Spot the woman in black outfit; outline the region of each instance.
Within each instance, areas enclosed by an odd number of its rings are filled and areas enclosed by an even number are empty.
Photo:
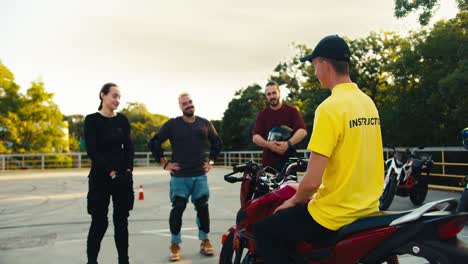
[[[134,197],[132,173],[133,167],[134,149],[130,137],[130,125],[128,119],[123,115],[115,112],[120,102],[120,92],[118,86],[112,83],[107,83],[102,88],[99,95],[101,101],[98,112],[86,116],[84,128],[87,153],[92,162],[89,178],[89,189],[87,197],[87,210],[92,219],[87,241],[87,250],[88,264],[96,264],[101,242],[108,226],[107,214],[111,195],[113,206],[113,220],[115,232],[114,238],[118,254],[119,264],[129,264],[128,249],[128,221],[129,211],[133,209]]]

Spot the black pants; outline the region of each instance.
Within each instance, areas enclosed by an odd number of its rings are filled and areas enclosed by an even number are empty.
[[[87,240],[87,255],[89,264],[96,264],[100,248],[101,242],[104,236],[108,226],[108,209],[111,195],[112,196],[113,210],[114,238],[118,254],[119,264],[126,264],[129,262],[128,253],[128,221],[129,211],[133,209],[134,200],[133,183],[132,179],[127,179],[117,178],[102,184],[93,183],[90,178],[87,209],[92,218]],[[119,177],[125,177],[122,175]]]
[[[320,245],[326,239],[336,234],[336,232],[328,229],[320,225],[312,218],[307,209],[307,204],[301,204],[294,207],[280,211],[260,221],[254,225],[254,232],[256,239],[256,244],[260,254],[264,259],[266,264],[281,264],[294,263],[291,258],[294,254],[296,242],[301,241],[305,241]]]

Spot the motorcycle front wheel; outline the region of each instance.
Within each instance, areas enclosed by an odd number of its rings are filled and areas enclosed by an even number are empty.
[[[234,233],[230,233],[227,237],[222,246],[219,259],[219,264],[250,264],[250,261],[248,252],[247,251],[244,257],[244,250],[245,249],[241,242],[239,245],[235,250],[234,245]]]
[[[381,211],[383,211],[387,210],[390,206],[394,198],[396,192],[397,186],[396,176],[393,174],[388,177],[390,177],[388,182],[385,187],[381,197],[380,198],[380,203],[379,207]]]

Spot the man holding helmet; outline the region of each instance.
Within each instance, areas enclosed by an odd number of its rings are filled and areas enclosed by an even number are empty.
[[[295,107],[282,103],[280,99],[280,93],[279,86],[276,82],[272,81],[267,83],[265,90],[265,96],[268,104],[267,108],[258,113],[253,131],[253,136],[252,141],[258,146],[263,148],[262,159],[262,165],[272,167],[279,171],[283,168],[284,164],[287,162],[294,145],[298,144],[304,139],[307,134],[306,127],[301,115]],[[291,137],[285,138],[284,135],[287,135],[287,127],[291,130]]]

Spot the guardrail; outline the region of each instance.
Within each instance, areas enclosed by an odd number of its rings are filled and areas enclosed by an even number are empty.
[[[462,186],[465,184],[464,179],[468,172],[468,153],[463,147],[428,147],[416,151],[422,155],[432,155],[434,162],[434,167],[430,174],[433,187],[442,186],[441,188],[448,186],[454,190],[462,190]],[[24,169],[37,169],[74,168],[88,168],[91,164],[90,160],[85,152],[78,152],[74,153],[46,154],[0,154],[0,171],[6,171]],[[222,152],[215,165],[226,166],[230,166],[250,160],[261,162],[262,151],[230,151],[226,152]],[[136,152],[134,162],[136,167],[144,167],[155,166],[156,164],[150,152]],[[304,157],[308,157],[310,151],[304,150],[298,150],[298,155]],[[384,148],[384,154],[385,160],[389,157],[392,150],[388,148]],[[397,151],[403,151],[407,148],[397,147]],[[170,151],[165,153],[170,156]]]

